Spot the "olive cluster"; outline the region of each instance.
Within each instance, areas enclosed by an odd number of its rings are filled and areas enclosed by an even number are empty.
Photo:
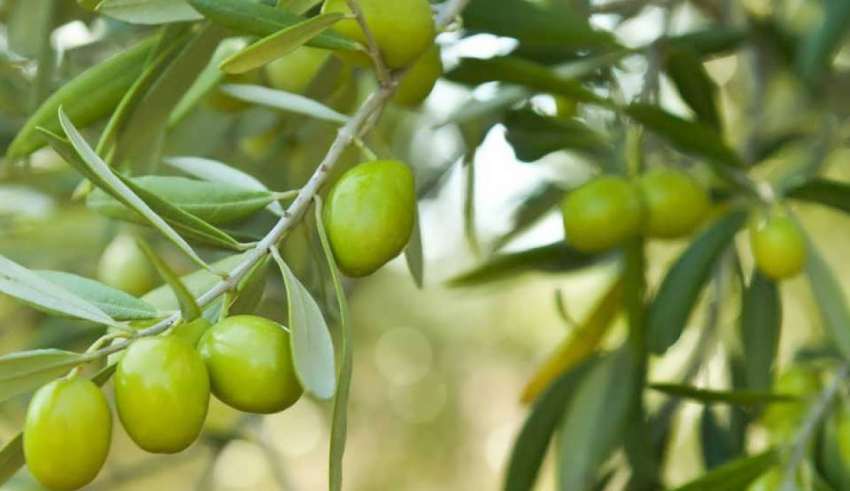
[[[561,207],[567,240],[576,249],[583,252],[598,252],[607,250],[622,244],[628,239],[639,236],[664,239],[680,238],[689,235],[703,223],[710,212],[711,201],[706,189],[684,171],[655,167],[633,181],[623,177],[606,175],[594,179],[568,194],[562,202]],[[806,253],[805,239],[797,223],[780,209],[754,212],[750,227],[750,242],[758,270],[772,279],[789,278],[799,273],[805,265]]]

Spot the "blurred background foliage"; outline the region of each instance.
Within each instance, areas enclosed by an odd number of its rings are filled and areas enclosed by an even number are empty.
[[[501,488],[511,446],[528,411],[519,398],[527,381],[610,286],[618,268],[612,258],[572,257],[562,249],[563,234],[556,206],[565,191],[608,169],[618,168],[628,149],[627,125],[606,103],[650,102],[679,117],[717,129],[756,179],[781,184],[822,170],[834,180],[847,181],[850,48],[844,36],[850,16],[844,0],[472,0],[459,29],[439,37],[447,73],[421,108],[390,107],[366,143],[379,155],[407,160],[416,169],[426,266],[426,288],[417,290],[400,258],[370,278],[348,283],[355,331],[355,360],[346,466],[346,490],[473,490]],[[326,406],[304,397],[292,410],[269,417],[244,417],[214,401],[204,438],[178,457],[144,455],[118,428],[112,455],[91,490],[196,489],[236,490],[321,489],[325,482],[329,414]],[[71,1],[0,0],[0,152],[8,145],[24,121],[46,96],[88,67],[154,31],[94,14]],[[107,245],[130,227],[95,214],[71,197],[81,178],[50,150],[39,150],[22,165],[0,166],[0,253],[34,269],[56,269],[94,277]],[[298,188],[311,175],[336,133],[335,124],[257,106],[220,108],[210,100],[166,130],[159,155],[197,155],[231,163],[279,191]],[[742,288],[735,277],[718,273],[679,342],[662,358],[652,358],[649,380],[678,383],[686,372],[695,386],[723,389],[732,386]],[[745,451],[729,405],[708,406],[648,391],[648,407],[672,410],[663,479],[674,487]],[[834,349],[824,341],[820,318],[805,279],[794,279],[781,286],[783,326],[777,366],[788,392],[812,395],[837,364]],[[48,317],[0,295],[0,353],[43,347],[82,350],[102,333],[93,327]],[[704,141],[655,129],[646,133],[641,155],[647,165],[682,166],[715,190],[720,208],[729,188],[715,176]],[[304,92],[343,113],[350,113],[375,85],[372,75],[331,57]],[[844,245],[850,243],[850,228],[836,211],[808,204],[794,208],[839,280],[850,274]],[[332,306],[333,296],[323,276],[314,238],[300,226],[284,241],[285,256],[317,296]],[[746,444],[756,450],[796,432],[805,404],[772,405],[748,430]],[[652,291],[688,241],[648,243],[648,277]],[[285,311],[280,278],[271,274],[258,313],[283,321]],[[21,428],[25,397],[0,405],[0,443]],[[166,243],[156,242],[158,250],[176,269],[188,274],[193,266]],[[246,238],[264,233],[275,217],[265,214],[239,227]],[[601,344],[613,349],[626,337],[625,323],[619,320]],[[23,471],[2,489],[39,489]],[[809,483],[843,474],[819,461]],[[847,435],[846,409],[833,412],[835,434]],[[539,489],[555,489],[555,477],[547,461]],[[343,160],[348,167],[363,159],[359,150],[351,147]],[[846,437],[840,443],[839,470],[850,458]],[[738,248],[743,270],[752,269],[747,245]],[[608,488],[621,489],[626,484],[617,473]],[[104,127],[99,123],[86,131],[94,139]],[[760,489],[778,489],[766,480]]]

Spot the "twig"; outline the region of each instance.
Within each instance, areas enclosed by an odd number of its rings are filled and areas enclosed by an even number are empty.
[[[376,40],[367,22],[364,14],[357,0],[346,0],[348,5],[367,40],[367,52],[373,63],[379,83],[384,87],[389,83],[390,77],[389,72],[385,64]]]

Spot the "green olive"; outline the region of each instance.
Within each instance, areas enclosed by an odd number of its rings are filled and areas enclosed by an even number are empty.
[[[90,380],[77,376],[66,379],[56,380],[38,390],[29,404],[24,431],[24,453],[30,472],[40,483],[52,490],[74,490],[86,485],[96,477],[105,462],[111,442],[112,421],[109,407],[105,397],[97,386]]]
[[[678,238],[692,233],[704,220],[709,210],[710,200],[704,188],[690,176],[678,170],[657,168],[649,171],[640,177],[639,182],[646,213],[644,224],[644,231],[649,237],[666,238]]]
[[[403,106],[414,107],[422,103],[430,93],[443,72],[443,67],[439,49],[436,45],[432,45],[412,66],[404,76],[400,83],[394,96],[393,101]]]
[[[593,252],[604,251],[620,244],[625,240],[638,234],[642,223],[642,205],[639,192],[630,182],[623,178],[612,176],[603,176],[593,180],[568,194],[562,202],[561,207],[567,240],[575,249],[585,252]]]
[[[268,82],[271,87],[280,90],[296,93],[304,93],[330,56],[331,51],[303,46],[264,66]]]
[[[391,68],[401,68],[415,61],[417,57],[425,51],[435,38],[435,27],[429,2],[425,0],[357,0],[371,32],[387,66]],[[346,19],[337,23],[334,27],[338,32],[362,43],[368,42],[366,37],[355,19]],[[337,12],[352,14],[346,0],[326,0],[322,9],[322,13]],[[351,59],[361,65],[369,62],[362,53],[356,53]]]
[[[207,365],[213,394],[224,403],[241,411],[266,414],[282,411],[296,402],[302,394],[302,389],[296,376],[291,353],[289,333],[280,325],[262,317],[247,315],[239,315],[224,319],[206,332],[199,345],[199,349]]]
[[[400,253],[409,240],[414,225],[416,201],[413,174],[407,165],[398,161],[373,161],[358,165],[342,175],[330,192],[324,214],[324,221],[333,253],[340,268],[347,276],[358,277],[369,275]]]
[[[103,253],[98,265],[98,279],[108,285],[134,295],[140,295],[145,293],[155,286],[157,276],[153,268],[133,238],[127,235],[118,235],[107,247]]]
[[[115,392],[117,409],[121,422],[134,442],[144,450],[155,453],[174,453],[184,450],[196,440],[203,426],[209,404],[209,379],[205,365],[199,353],[184,340],[176,336],[163,336],[139,339],[133,342],[118,365],[115,377]]]
[[[805,238],[801,229],[793,219],[781,213],[773,213],[768,216],[758,216],[751,225],[750,236],[752,250],[758,269],[769,278],[776,279],[784,279],[792,277],[801,272],[805,265],[806,259],[806,247]]]

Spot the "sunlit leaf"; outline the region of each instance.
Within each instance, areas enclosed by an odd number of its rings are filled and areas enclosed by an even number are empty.
[[[184,0],[103,0],[97,7],[97,11],[114,18],[126,22],[138,24],[158,24],[199,20],[203,17]]]

